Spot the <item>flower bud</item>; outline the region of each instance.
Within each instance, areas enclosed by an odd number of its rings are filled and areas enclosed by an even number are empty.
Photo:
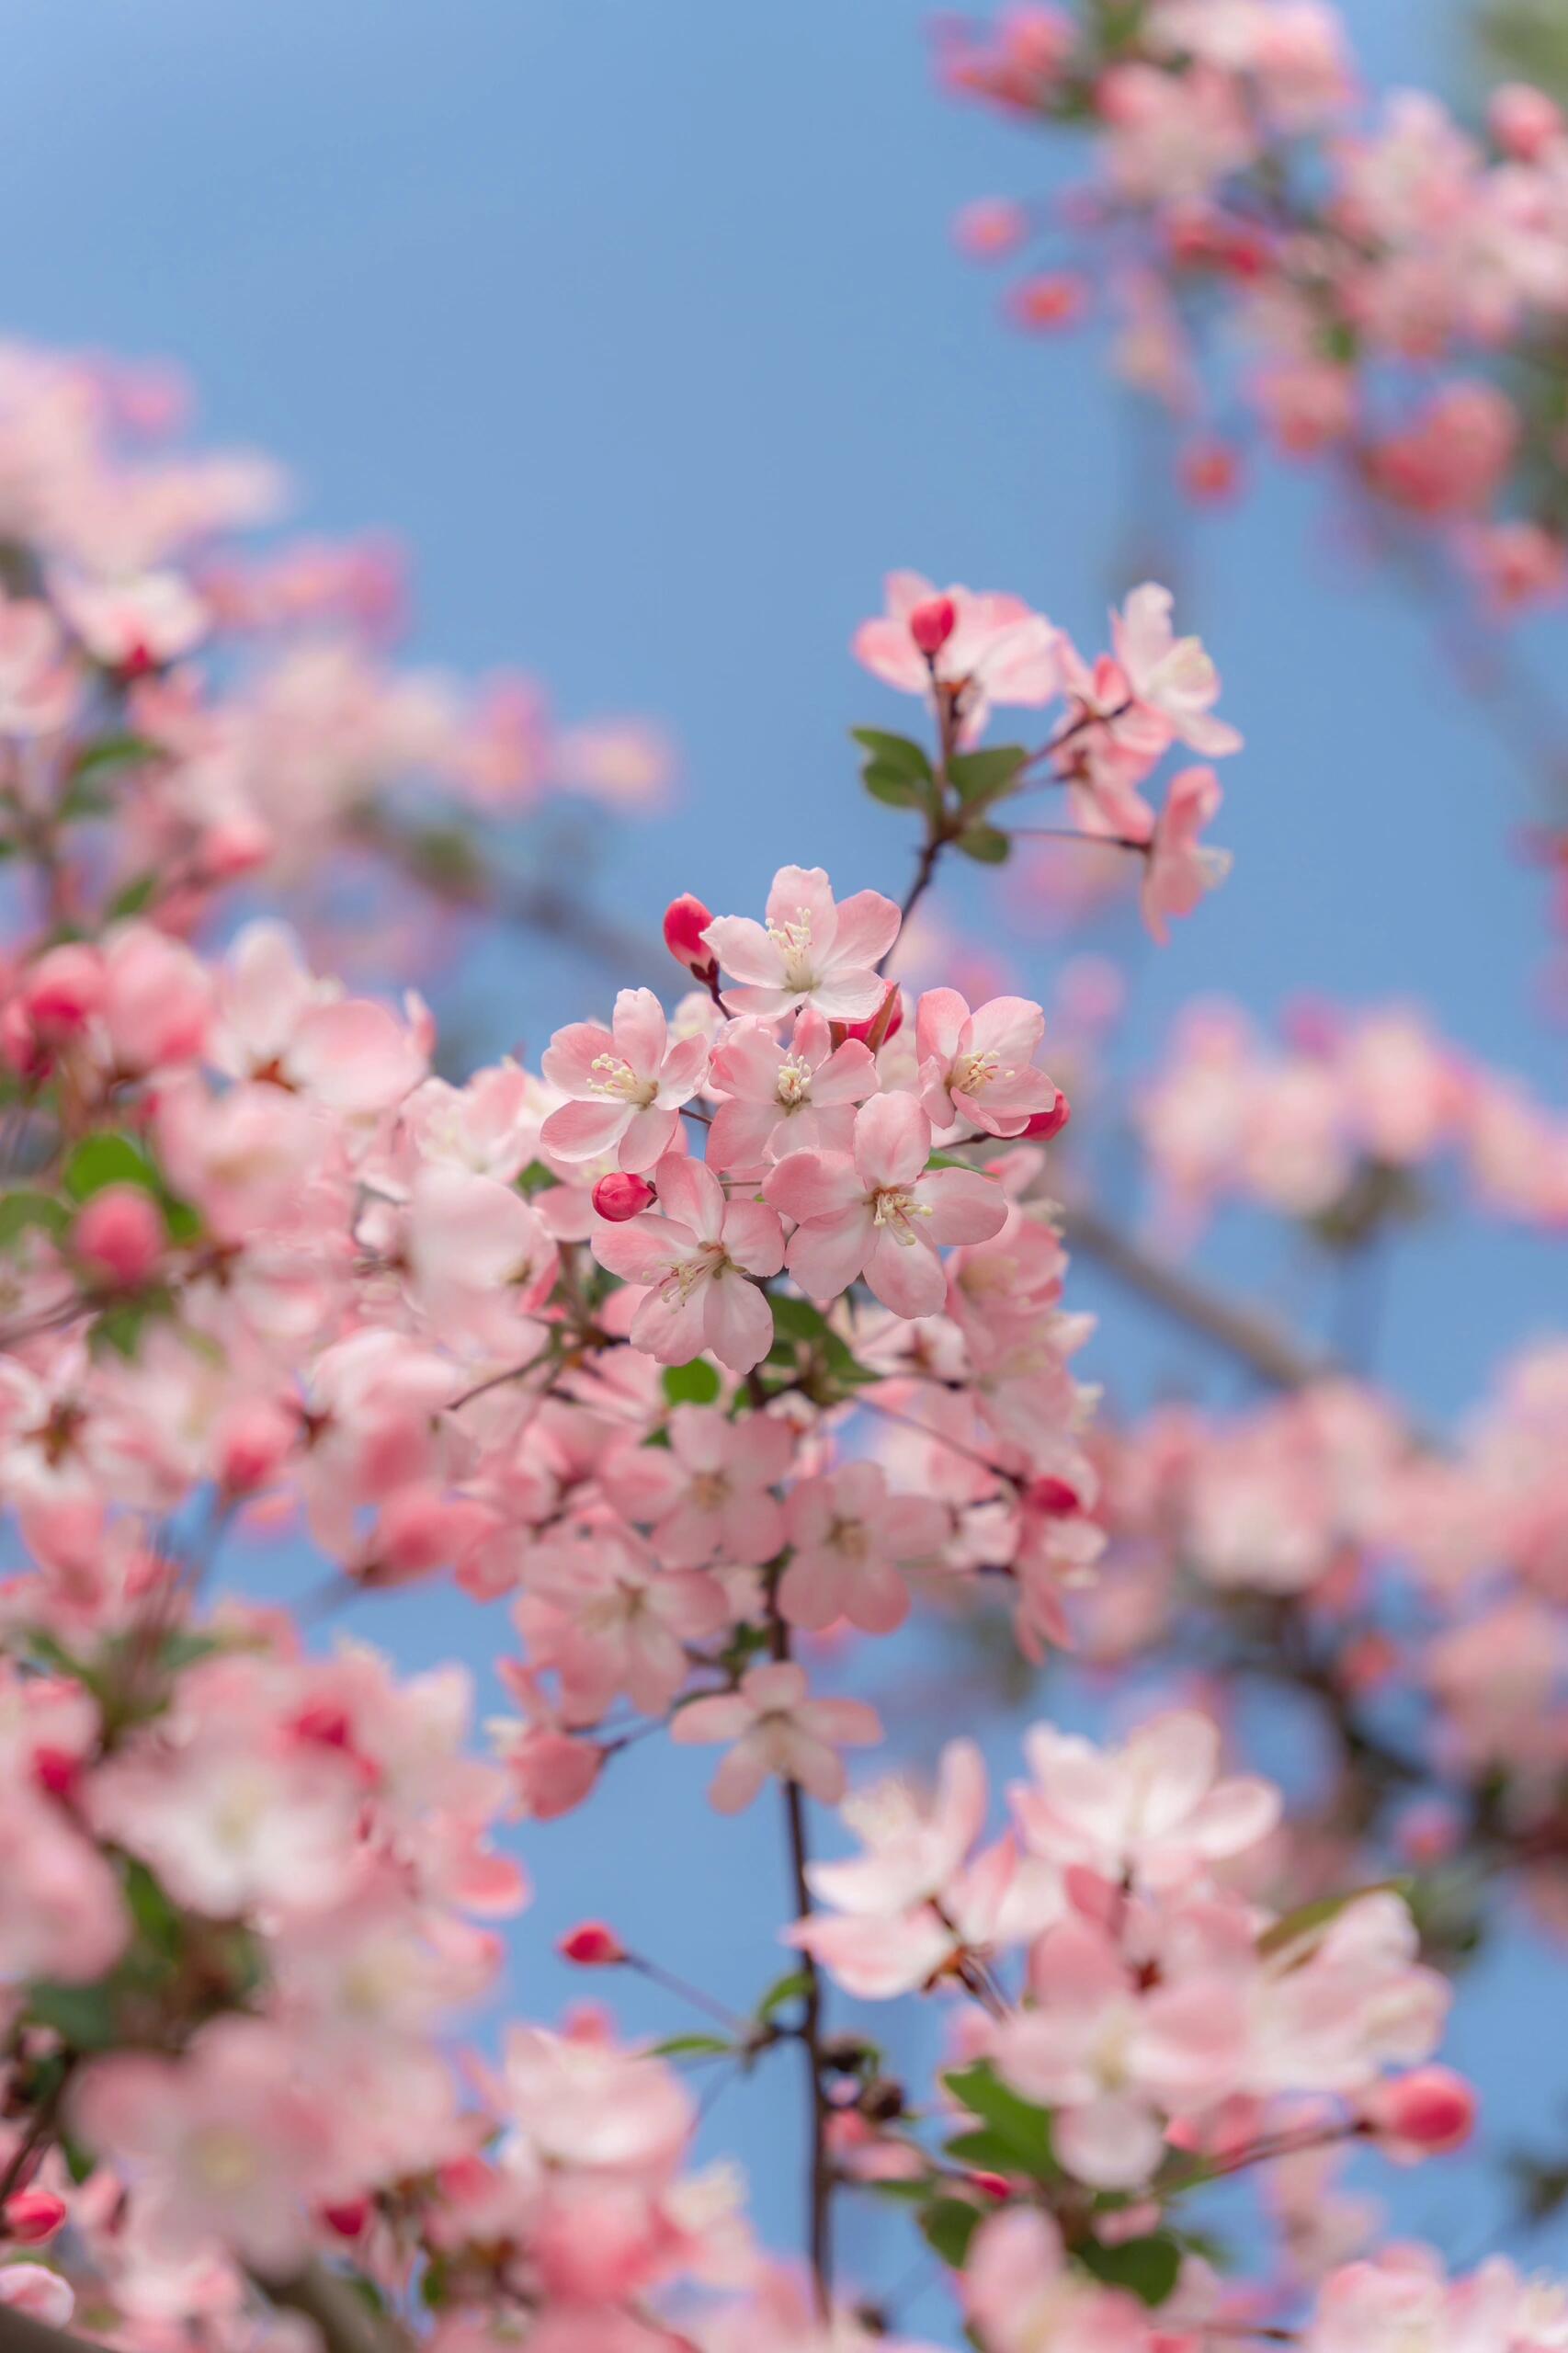
[[[53,2235],[67,2221],[67,2207],[58,2195],[35,2188],[16,2191],[0,2210],[0,2238],[8,2238],[21,2245],[39,2245]]]
[[[1077,1514],[1082,1508],[1081,1497],[1070,1483],[1052,1475],[1044,1475],[1030,1483],[1025,1500],[1031,1510],[1051,1517],[1068,1517]]]
[[[123,1289],[131,1289],[144,1281],[158,1263],[165,1243],[165,1226],[157,1204],[141,1187],[116,1183],[93,1195],[79,1211],[72,1229],[71,1245],[74,1256],[86,1267]]]
[[[1514,159],[1534,163],[1563,133],[1563,116],[1550,96],[1529,85],[1517,82],[1501,85],[1493,92],[1488,104],[1488,126],[1498,145]]]
[[[624,1222],[635,1218],[656,1198],[653,1187],[642,1176],[620,1172],[614,1172],[599,1179],[593,1188],[592,1200],[594,1210],[601,1218],[613,1222]]]
[[[30,1024],[39,1036],[57,1040],[77,1033],[99,1008],[105,990],[102,958],[95,948],[68,943],[50,950],[37,961],[22,980],[22,997]]]
[[[1025,1139],[1048,1142],[1064,1130],[1071,1119],[1071,1107],[1066,1095],[1059,1090],[1054,1103],[1050,1109],[1032,1115],[1022,1132]]]
[[[903,993],[897,983],[890,983],[881,1003],[874,1014],[862,1021],[842,1024],[842,1033],[846,1040],[854,1040],[870,1045],[874,1052],[897,1034],[903,1025],[904,1014]]]
[[[1419,2068],[1377,2087],[1366,2104],[1365,2117],[1378,2139],[1397,2144],[1405,2154],[1424,2155],[1451,2152],[1467,2143],[1473,2129],[1477,2105],[1471,2086],[1461,2076],[1447,2067],[1435,2065]]]
[[[950,597],[944,595],[926,600],[915,608],[908,616],[908,627],[917,649],[928,658],[934,657],[952,635],[957,623],[957,612],[954,601]]]
[[[1037,332],[1050,331],[1074,324],[1085,309],[1086,296],[1083,280],[1069,272],[1043,273],[1025,279],[1011,290],[1007,306],[1014,323],[1026,330]]]
[[[685,893],[671,902],[665,914],[663,928],[665,944],[674,960],[702,979],[716,969],[716,961],[701,937],[713,919],[711,912],[694,894]]]
[[[619,1966],[627,1958],[626,1950],[613,1930],[603,1922],[588,1921],[580,1924],[561,1938],[557,1949],[562,1959],[579,1967]]]
[[[369,2199],[361,2197],[322,2206],[319,2210],[321,2220],[337,2235],[347,2240],[354,2240],[361,2235],[370,2219],[371,2208]]]

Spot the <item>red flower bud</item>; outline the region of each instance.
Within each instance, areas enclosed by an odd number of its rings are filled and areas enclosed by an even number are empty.
[[[14,2192],[0,2211],[0,2236],[25,2245],[38,2245],[53,2235],[67,2220],[67,2207],[58,2195],[35,2188]]]
[[[323,2206],[319,2211],[322,2221],[337,2235],[347,2240],[357,2239],[361,2235],[370,2218],[370,2202],[367,2198],[362,2197]]]
[[[713,919],[711,912],[694,894],[686,893],[671,902],[665,915],[663,928],[665,944],[674,959],[701,979],[717,967],[711,949],[706,946],[701,936]]]
[[[131,1184],[115,1184],[92,1196],[77,1214],[71,1237],[74,1253],[85,1266],[121,1288],[131,1289],[142,1282],[158,1264],[167,1236],[162,1213],[147,1192]]]
[[[602,1922],[588,1921],[581,1924],[562,1937],[556,1948],[562,1958],[578,1966],[594,1967],[620,1965],[628,1956],[614,1930]]]
[[[593,1188],[592,1202],[597,1214],[609,1222],[624,1222],[639,1215],[656,1198],[653,1187],[642,1176],[616,1171],[599,1179]]]
[[[903,1024],[904,1009],[902,991],[896,983],[890,983],[881,1004],[875,1014],[864,1020],[841,1025],[843,1039],[872,1045],[873,1051],[897,1035]]]
[[[54,1798],[67,1800],[73,1796],[79,1783],[83,1768],[83,1759],[72,1752],[42,1745],[34,1751],[32,1760],[33,1778],[40,1788]]]
[[[1032,1140],[1046,1141],[1059,1134],[1071,1120],[1071,1107],[1066,1096],[1059,1090],[1054,1103],[1050,1109],[1033,1115],[1023,1131],[1024,1137]]]
[[[1469,2139],[1474,2125],[1477,2100],[1468,2081],[1449,2068],[1436,2065],[1419,2068],[1378,2087],[1367,2104],[1366,2116],[1378,2138],[1400,2143],[1406,2151],[1430,2154],[1456,2150]]]
[[[1033,1482],[1028,1490],[1026,1500],[1030,1508],[1040,1513],[1054,1517],[1070,1517],[1082,1509],[1079,1495],[1068,1482],[1048,1474]]]
[[[1044,273],[1026,279],[1013,289],[1008,298],[1008,308],[1016,324],[1029,331],[1048,331],[1074,324],[1085,308],[1086,295],[1083,280],[1068,272]]]
[[[957,612],[953,598],[945,595],[933,597],[915,607],[908,616],[908,627],[917,649],[928,658],[935,656],[951,636],[957,624]]]
[[[1005,2177],[989,2171],[972,2170],[968,2176],[971,2185],[986,2197],[997,2202],[1006,2201],[1011,2195],[1010,2185]]]

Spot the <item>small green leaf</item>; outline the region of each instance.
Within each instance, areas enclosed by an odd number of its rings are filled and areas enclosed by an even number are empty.
[[[758,2001],[754,2014],[758,2020],[766,2023],[771,2020],[779,2008],[792,2000],[804,1998],[810,1990],[812,1981],[807,1971],[797,1969],[787,1972],[772,1984]]]
[[[22,1188],[0,1196],[0,1249],[9,1248],[28,1230],[43,1231],[57,1238],[69,1226],[68,1211],[51,1197],[37,1189]]]
[[[685,2056],[713,2055],[731,2052],[733,2047],[727,2040],[714,2035],[697,2033],[673,2037],[653,2045],[651,2055],[666,2059]]]
[[[791,1297],[773,1297],[771,1303],[776,1338],[786,1342],[812,1344],[820,1340],[829,1329],[825,1319],[819,1310],[804,1300]]]
[[[153,1874],[142,1862],[132,1859],[126,1865],[124,1891],[126,1901],[140,1937],[160,1955],[172,1959],[179,1952],[184,1934],[180,1913]]]
[[[949,2092],[985,2124],[1013,2155],[1008,2169],[1044,2178],[1059,2171],[1051,2148],[1051,2121],[1050,2112],[1030,2103],[1000,2081],[988,2061],[947,2073],[942,2079]]]
[[[1094,2277],[1107,2284],[1127,2290],[1151,2308],[1163,2304],[1174,2290],[1181,2269],[1182,2251],[1179,2243],[1169,2233],[1160,2232],[1111,2245],[1090,2240],[1075,2247],[1076,2257]]]
[[[980,2130],[962,2132],[946,2143],[945,2153],[961,2165],[982,2171],[1007,2175],[1019,2172],[1019,2156],[1017,2145],[1004,2135],[983,2126]]]
[[[50,2028],[75,2051],[97,2051],[110,2048],[118,2039],[118,2027],[110,1991],[107,1982],[77,1985],[55,1981],[37,1981],[26,1992],[25,2014],[33,2021]]]
[[[954,755],[947,764],[947,775],[965,807],[979,808],[996,797],[1009,786],[1030,756],[1024,746],[1008,745]]]
[[[1006,863],[1011,853],[1011,839],[1006,833],[989,824],[971,824],[955,836],[955,845],[960,852],[977,862],[992,865]]]
[[[721,1378],[716,1368],[705,1358],[696,1358],[685,1364],[666,1367],[662,1374],[662,1384],[666,1399],[671,1404],[688,1404],[702,1405],[714,1404],[721,1392]]]
[[[929,788],[876,761],[867,764],[862,772],[862,782],[871,797],[886,805],[903,808],[912,808],[929,805]]]
[[[555,1175],[542,1163],[536,1159],[521,1171],[516,1180],[517,1188],[529,1199],[543,1191],[556,1187],[559,1181]]]
[[[140,914],[149,905],[158,890],[162,878],[154,870],[139,875],[124,885],[109,903],[106,912],[106,920],[111,921],[128,918]]]
[[[120,767],[140,765],[161,756],[159,745],[150,740],[128,731],[102,736],[82,747],[71,763],[70,775],[73,782],[90,777],[102,777]]]
[[[928,755],[917,742],[901,735],[872,728],[855,728],[850,731],[852,737],[870,757],[870,762],[891,773],[899,775],[916,784],[931,785],[936,781]]]
[[[918,2217],[921,2232],[935,2253],[949,2268],[961,2269],[968,2258],[971,2244],[983,2217],[981,2209],[959,2199],[941,2198],[929,2204]]]
[[[66,1162],[62,1176],[64,1190],[80,1202],[113,1184],[129,1184],[154,1193],[160,1189],[157,1174],[139,1146],[131,1139],[121,1134],[106,1132],[85,1137],[74,1149]]]

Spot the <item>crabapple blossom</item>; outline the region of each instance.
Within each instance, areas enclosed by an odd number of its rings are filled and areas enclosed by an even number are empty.
[[[939,699],[954,717],[960,741],[971,742],[982,733],[994,704],[1036,706],[1048,702],[1058,689],[1057,632],[1053,625],[1014,596],[954,586],[940,594],[918,573],[898,572],[887,575],[887,615],[862,622],[854,638],[854,654],[879,680],[901,691]]]
[[[847,1150],[857,1106],[879,1089],[876,1060],[864,1043],[850,1038],[835,1046],[826,1018],[813,1008],[799,1013],[787,1048],[763,1020],[737,1021],[713,1053],[710,1081],[722,1098],[710,1131],[708,1152],[716,1165],[750,1173],[796,1149]]]
[[[745,1373],[760,1361],[772,1343],[772,1324],[766,1300],[752,1279],[777,1275],[784,1262],[784,1233],[774,1210],[757,1201],[726,1198],[718,1180],[703,1164],[671,1155],[659,1162],[653,1173],[660,1207],[627,1222],[599,1227],[591,1241],[600,1266],[645,1290],[631,1327],[631,1342],[662,1363],[680,1365],[709,1347],[732,1371]]]
[[[1190,768],[1173,779],[1149,842],[1141,895],[1144,920],[1153,937],[1163,946],[1168,942],[1168,919],[1192,914],[1207,893],[1224,880],[1232,865],[1229,852],[1201,843],[1198,836],[1217,813],[1223,795],[1211,768]]]
[[[724,1813],[738,1812],[752,1804],[769,1775],[795,1781],[824,1803],[836,1803],[846,1784],[840,1746],[873,1744],[881,1733],[875,1710],[855,1699],[810,1698],[805,1670],[790,1661],[748,1667],[734,1692],[699,1697],[680,1710],[672,1722],[671,1735],[678,1744],[732,1744],[714,1779],[710,1793],[714,1806]]]
[[[1023,1134],[1036,1116],[1051,1113],[1062,1097],[1054,1084],[1033,1062],[1044,1034],[1044,1014],[1039,1006],[1018,998],[998,998],[972,1012],[955,990],[923,992],[916,1013],[916,1050],[920,1060],[922,1104],[938,1131],[969,1120],[988,1134],[1002,1137]]]
[[[842,1617],[866,1632],[889,1633],[907,1617],[911,1598],[901,1570],[903,1564],[939,1557],[949,1532],[949,1518],[941,1504],[913,1495],[889,1495],[885,1473],[875,1464],[849,1464],[831,1473],[799,1481],[790,1495],[783,1519],[791,1552],[777,1593],[779,1611],[789,1624],[817,1631]]]
[[[810,1006],[829,1020],[851,1022],[869,1018],[880,1007],[885,988],[876,970],[897,938],[901,920],[896,904],[872,890],[835,902],[824,870],[788,866],[778,870],[769,892],[764,925],[743,915],[717,917],[701,936],[734,984],[726,986],[723,1000],[730,1011],[772,1020]]]
[[[885,1094],[874,1097],[858,1110],[849,1152],[793,1152],[777,1164],[763,1182],[767,1202],[796,1222],[785,1261],[791,1277],[814,1299],[832,1299],[862,1275],[874,1296],[895,1313],[915,1317],[936,1313],[946,1296],[946,1282],[937,1251],[944,1245],[984,1242],[1006,1222],[1006,1201],[994,1180],[967,1167],[928,1170],[932,1123],[912,1097]]]
[[[571,1099],[548,1116],[540,1131],[540,1145],[566,1162],[595,1160],[613,1151],[622,1171],[643,1174],[668,1153],[678,1131],[680,1109],[699,1089],[709,1060],[706,1041],[698,1035],[669,1043],[665,1013],[651,989],[619,992],[610,1030],[594,1023],[577,1023],[557,1032],[540,1063],[545,1078]]]

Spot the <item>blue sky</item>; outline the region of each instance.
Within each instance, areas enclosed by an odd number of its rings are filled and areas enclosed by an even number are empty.
[[[267,447],[295,469],[314,527],[391,526],[415,551],[418,654],[460,667],[537,667],[568,715],[640,709],[666,722],[686,756],[682,805],[658,826],[606,828],[597,890],[633,918],[689,886],[718,907],[756,905],[781,859],[827,862],[842,888],[898,884],[908,852],[899,821],[858,794],[843,730],[895,714],[844,651],[890,564],[1020,591],[1087,640],[1163,539],[1089,347],[1024,343],[997,324],[997,284],[953,256],[947,223],[969,196],[1040,187],[1048,159],[1028,138],[934,96],[915,6],[894,0],[796,0],[788,9],[693,0],[285,0],[214,9],[208,0],[93,0],[87,8],[16,11],[7,30],[5,327],[44,339],[179,358],[195,375],[212,434]],[[1224,989],[1265,1015],[1299,991],[1421,997],[1460,1041],[1561,1093],[1559,1044],[1532,1019],[1542,943],[1540,890],[1508,848],[1524,796],[1415,612],[1335,544],[1309,483],[1276,479],[1237,516],[1200,525],[1181,550],[1182,609],[1213,646],[1249,747],[1226,776],[1233,881],[1163,959],[1140,956],[1132,1039],[1147,1051],[1183,997]],[[694,1762],[646,1747],[582,1826],[523,1840],[541,1896],[519,1938],[516,1998],[536,2013],[562,1998],[548,1937],[583,1911],[609,1912],[662,1955],[736,1996],[766,1978],[783,1877],[770,1818],[722,1826],[694,1802]],[[1433,1414],[1460,1406],[1563,1286],[1545,1251],[1517,1235],[1443,1229],[1414,1245],[1393,1272],[1383,1364]],[[1553,2123],[1506,2023],[1551,1996],[1540,1955],[1520,1937],[1492,1958],[1461,2005],[1455,2053],[1482,2068],[1499,2123]],[[1375,78],[1451,81],[1459,54],[1448,8],[1363,0],[1350,11]],[[453,1651],[483,1668],[502,1624],[446,1596],[411,1597],[361,1624],[409,1660]],[[580,1000],[580,976],[525,957],[498,991],[494,1044],[542,1038]],[[1396,2185],[1403,2222],[1479,2252],[1473,2176],[1461,2167]],[[778,2086],[727,2093],[712,2131],[764,2176]],[[1134,1381],[1164,1357],[1087,1276],[1082,1294],[1108,1308],[1096,1370]],[[929,1644],[875,1669],[912,1749]],[[872,2285],[904,2268],[893,2241],[867,2247]],[[787,2230],[792,2194],[763,2188],[764,2221]],[[666,2003],[627,2002],[633,2024],[675,2027]],[[940,2307],[928,2297],[908,2320],[938,2336]]]

